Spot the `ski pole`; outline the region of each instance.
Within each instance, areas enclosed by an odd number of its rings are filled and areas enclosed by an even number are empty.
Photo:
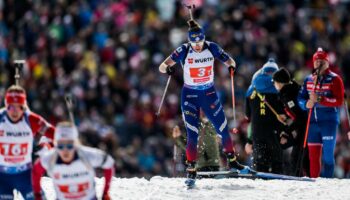
[[[236,128],[237,124],[236,117],[235,100],[235,96],[234,83],[234,72],[232,69],[230,73],[231,79],[231,87],[232,103],[233,119],[234,124],[235,128],[233,128],[232,132],[236,134],[238,133],[238,129]]]
[[[304,140],[303,148],[305,149],[307,141],[308,134],[310,122],[312,111],[313,108],[310,108],[309,110],[307,122],[306,127],[305,133]],[[323,66],[321,66],[317,69],[316,73],[316,77],[317,76],[315,81],[314,84],[313,92],[317,91],[316,90],[317,85],[319,80],[319,76],[320,70],[319,68]]]
[[[287,125],[280,117],[276,110],[270,105],[272,104],[268,104],[270,103],[264,98],[266,97],[263,97],[260,93],[256,91],[256,88],[255,91],[260,100],[264,102],[270,110],[271,110],[278,120],[280,122],[285,125]]]
[[[25,60],[16,60],[14,61],[15,65],[15,77],[14,75],[15,81],[15,85],[17,85],[18,87],[19,83],[20,75],[20,71],[23,67],[25,63]]]
[[[69,117],[72,124],[73,122],[73,125],[75,121],[74,120],[73,109],[73,105],[72,96],[68,94],[66,96],[65,94],[65,99],[66,105],[69,115]]]
[[[165,96],[167,92],[167,90],[171,80],[171,76],[169,76],[167,82],[166,86],[163,93],[160,105],[159,104],[158,112],[157,110],[156,116],[159,116],[161,111],[162,106],[164,101]]]
[[[349,109],[347,101],[347,96],[344,92],[344,104],[346,112],[348,124],[349,129],[350,127],[350,118]],[[347,134],[350,140],[350,130]]]
[[[177,147],[175,143],[174,142],[173,149],[173,177],[176,177],[176,172],[177,158]]]
[[[237,126],[236,120],[236,116],[235,101],[235,97],[234,82],[234,72],[232,69],[230,74],[231,78],[231,86],[232,102],[232,108],[233,114],[234,126]],[[236,128],[235,131],[236,133]]]
[[[311,116],[312,112],[312,108],[309,109],[309,111],[306,126],[304,138],[303,148],[301,150],[301,154],[299,156],[297,163],[297,168],[300,167],[299,174],[300,175],[301,175],[304,156],[307,142],[308,135],[310,123]],[[316,79],[313,86],[313,92],[317,91],[316,90],[317,85],[319,81],[320,69],[321,65],[316,71]]]

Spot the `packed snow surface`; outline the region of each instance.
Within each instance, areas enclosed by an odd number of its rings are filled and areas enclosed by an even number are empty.
[[[333,199],[350,200],[350,179],[327,179],[319,178],[314,182],[291,181],[279,180],[272,180],[228,179],[204,179],[198,180],[194,189],[187,190],[184,184],[184,178],[168,178],[156,176],[149,180],[142,178],[113,178],[110,194],[112,199],[125,200],[175,200],[179,199],[200,200],[217,200],[233,199],[256,200],[288,200],[301,199],[326,200]],[[52,184],[51,179],[44,177],[42,180],[42,186],[49,200],[55,200],[54,190]],[[96,180],[97,184],[96,187],[98,195],[100,197],[104,182],[104,178]]]

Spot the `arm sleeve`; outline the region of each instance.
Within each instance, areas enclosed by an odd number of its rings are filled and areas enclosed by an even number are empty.
[[[29,117],[29,122],[34,135],[39,134],[40,134],[44,136],[51,142],[53,141],[53,138],[55,129],[53,126],[40,116],[34,113],[30,113],[28,119]]]
[[[185,59],[187,52],[187,46],[188,45],[184,44],[183,45],[177,48],[170,56],[170,57],[174,62],[179,63]]]
[[[33,166],[32,175],[33,192],[36,193],[40,193],[41,191],[40,181],[42,176],[43,176],[46,171],[46,170],[41,163],[41,160],[39,159],[37,159],[34,164]]]
[[[274,99],[276,100],[276,107],[275,108],[277,113],[280,114],[284,114],[285,112],[284,113],[284,108],[283,103],[279,100],[277,94]]]
[[[299,92],[298,96],[297,100],[298,98],[298,104],[301,109],[306,110],[307,110],[306,105],[307,101],[309,98],[308,92],[306,87],[307,85],[307,77],[304,81],[304,83]]]
[[[213,42],[210,42],[209,45],[209,49],[212,54],[213,54],[214,58],[218,59],[219,60],[224,63],[225,62],[230,59],[230,56],[217,44]]]
[[[103,194],[107,194],[110,188],[112,178],[114,174],[114,168],[112,167],[113,168],[104,169],[103,171],[105,180],[105,184],[103,192]]]
[[[114,167],[114,159],[109,155],[107,153],[95,148],[85,147],[83,150],[87,159],[88,159],[90,164],[95,168],[109,169]]]
[[[344,87],[343,82],[339,76],[335,76],[332,82],[331,89],[333,97],[326,97],[324,96],[322,97],[320,102],[319,103],[324,106],[333,107],[337,107],[342,105],[344,100]]]

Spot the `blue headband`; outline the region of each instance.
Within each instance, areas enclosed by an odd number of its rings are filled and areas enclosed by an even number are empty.
[[[188,33],[188,37],[190,42],[197,42],[201,41],[205,39],[204,31],[201,29],[199,30],[193,31],[189,31]]]

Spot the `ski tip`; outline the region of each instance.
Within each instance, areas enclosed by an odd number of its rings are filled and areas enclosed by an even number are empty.
[[[193,186],[186,186],[186,190],[191,190],[195,188],[195,185],[191,185]]]

